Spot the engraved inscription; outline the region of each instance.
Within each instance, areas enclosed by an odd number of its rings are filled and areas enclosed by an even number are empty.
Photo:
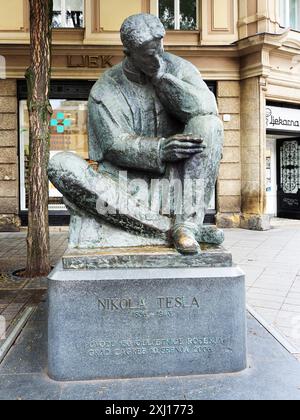
[[[189,299],[184,297],[160,297],[156,299],[160,309],[164,308],[168,309],[177,308],[188,308],[195,307],[199,308],[200,306],[197,298],[195,297]]]
[[[134,300],[130,298],[127,299],[123,298],[106,298],[104,299],[98,299],[98,305],[99,309],[110,311],[119,310],[125,310],[127,309],[134,310],[147,308],[146,307],[145,299]]]
[[[196,354],[208,354],[230,348],[231,337],[207,336],[202,337],[156,338],[125,339],[117,340],[90,340],[84,346],[84,351],[92,358],[113,357],[157,355]],[[199,296],[153,296],[148,298],[140,297],[98,297],[97,301],[98,309],[102,315],[122,313],[126,312],[129,316],[133,316],[137,319],[144,320],[149,320],[154,317],[159,318],[173,318],[177,316],[178,312],[183,312],[187,311],[187,317],[190,311],[195,311],[199,312],[201,309],[201,300]],[[83,350],[81,346],[78,351]]]
[[[129,356],[136,355],[140,356],[151,355],[168,355],[189,353],[187,354],[204,353],[208,354],[216,352],[226,345],[227,348],[233,338],[229,337],[179,337],[181,338],[137,339],[125,339],[116,341],[114,340],[92,340],[84,345],[84,349],[90,357],[96,358],[110,356]]]
[[[152,301],[147,302],[146,298],[133,299],[135,298],[98,298],[98,306],[99,310],[109,311],[130,310],[145,310],[149,308],[149,307],[160,310],[167,309],[179,309],[200,308],[199,298],[195,297],[176,297],[169,296],[165,297],[158,297]]]

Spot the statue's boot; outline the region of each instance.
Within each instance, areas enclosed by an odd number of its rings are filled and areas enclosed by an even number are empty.
[[[197,234],[196,235],[197,242],[210,244],[221,245],[224,241],[225,237],[224,236],[224,231],[220,229],[219,229],[215,226],[208,225],[203,225]]]
[[[182,225],[183,226],[175,227],[173,230],[173,236],[172,234],[174,245],[178,252],[185,255],[193,255],[198,254],[202,251],[199,244],[195,237],[193,230],[186,226]]]

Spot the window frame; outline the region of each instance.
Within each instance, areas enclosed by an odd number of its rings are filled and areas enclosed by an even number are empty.
[[[181,29],[180,24],[180,4],[181,0],[173,0],[174,2],[174,29],[169,29],[166,31],[179,31],[186,32],[199,31],[199,20],[200,22],[199,15],[199,9],[200,5],[199,4],[199,0],[196,0],[196,28],[192,30],[185,30]],[[157,0],[156,8],[157,12],[157,16],[160,17],[159,14],[159,4],[160,0]]]
[[[285,28],[289,28],[296,31],[300,31],[300,0],[296,0],[298,4],[298,11],[297,22],[296,27],[292,26],[291,27],[290,10],[290,0],[280,0],[280,6],[279,4],[280,10],[280,25]]]
[[[61,6],[61,17],[62,25],[59,27],[53,27],[54,30],[58,30],[63,29],[63,30],[70,29],[75,30],[73,29],[81,30],[85,28],[85,0],[82,0],[82,7],[83,21],[83,25],[80,27],[71,27],[67,26],[67,20],[66,18],[67,14],[66,1],[68,0],[60,0]],[[53,11],[54,13],[54,8]]]

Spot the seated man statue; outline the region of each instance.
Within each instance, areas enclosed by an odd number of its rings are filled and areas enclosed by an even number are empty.
[[[166,243],[172,243],[181,254],[195,254],[201,252],[200,242],[222,244],[223,232],[210,226],[203,225],[206,212],[213,196],[222,153],[223,139],[223,126],[219,117],[215,98],[206,85],[197,69],[190,63],[176,56],[164,52],[163,43],[165,32],[163,25],[157,17],[149,14],[137,14],[126,19],[121,28],[121,38],[124,46],[125,60],[107,71],[94,86],[90,95],[88,110],[89,114],[89,149],[90,159],[99,163],[98,172],[73,153],[61,153],[54,156],[49,164],[49,177],[57,189],[64,195],[67,204],[74,214],[86,215],[99,223],[107,223],[122,232],[131,232],[137,236],[165,238]],[[156,213],[136,197],[136,191],[120,187],[120,181],[125,173],[129,180],[141,179],[150,186],[152,180],[180,181],[188,197],[180,211],[176,212],[172,206],[170,214]],[[197,194],[199,198],[196,207],[185,204],[194,200],[194,194],[188,193],[186,184],[199,180]],[[118,203],[126,201],[129,211],[123,213],[114,199],[118,190]],[[156,197],[157,202],[161,200],[160,196]],[[99,202],[106,203],[102,207]]]

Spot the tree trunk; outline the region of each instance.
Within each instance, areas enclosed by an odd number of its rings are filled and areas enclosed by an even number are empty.
[[[30,54],[31,65],[26,73],[28,92],[28,101],[30,140],[29,185],[28,224],[27,249],[27,261],[26,276],[31,277],[43,276],[48,274],[51,268],[50,261],[50,248],[48,214],[48,198],[49,192],[47,171],[49,159],[49,147],[50,137],[49,124],[52,112],[49,100],[49,92],[51,68],[52,15],[53,5],[53,0],[29,0],[30,8],[30,37],[31,41]]]

